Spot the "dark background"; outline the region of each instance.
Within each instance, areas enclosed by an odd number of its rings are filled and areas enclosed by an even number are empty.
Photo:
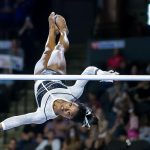
[[[113,69],[119,72],[120,74],[139,75],[145,74],[150,76],[150,27],[148,24],[148,10],[149,0],[0,0],[0,42],[7,41],[17,41],[14,47],[13,46],[7,51],[0,48],[0,55],[6,54],[12,56],[20,56],[24,61],[24,66],[22,70],[0,68],[0,74],[6,74],[10,73],[17,74],[33,74],[34,66],[41,56],[43,52],[49,29],[48,22],[48,17],[52,11],[65,17],[69,30],[70,49],[66,54],[68,74],[80,74],[88,66],[93,65],[105,70]],[[107,123],[105,131],[106,134],[103,138],[98,125],[95,131],[81,128],[81,125],[68,123],[68,121],[60,119],[51,121],[51,120],[42,125],[34,125],[24,126],[1,133],[1,141],[0,146],[9,150],[33,150],[39,143],[38,139],[41,135],[41,141],[48,139],[47,133],[53,131],[57,132],[53,139],[57,138],[61,141],[62,147],[64,143],[69,147],[63,150],[117,150],[150,150],[150,123],[149,119],[150,115],[150,93],[149,95],[150,86],[149,82],[115,82],[114,84],[89,82],[81,99],[81,101],[95,108],[96,111],[102,111],[104,114],[104,119]],[[34,85],[34,81],[1,81],[0,84],[0,119],[3,120],[10,116],[18,115],[31,112],[37,109],[33,89]],[[98,48],[95,49],[90,45],[94,42],[106,41],[105,42],[122,40],[126,45],[122,48],[113,47],[108,49]],[[128,134],[130,121],[136,126],[132,131],[137,135],[131,138]],[[30,20],[31,26],[22,33],[20,32],[24,27],[26,18]],[[115,59],[121,59],[113,67],[109,60],[111,60],[116,61]],[[126,139],[130,139],[133,145],[127,146]],[[96,149],[93,144],[100,141],[100,146]],[[72,127],[76,133],[75,137],[71,137]],[[13,141],[17,148],[11,149]],[[138,121],[131,121],[133,115]],[[90,149],[87,145],[93,140]],[[140,134],[144,133],[147,133],[140,139]],[[135,110],[135,114],[130,113],[131,109]],[[138,94],[141,99],[135,100]],[[114,107],[121,109],[115,112]],[[117,48],[118,54],[113,54]],[[118,99],[123,100],[118,104]],[[131,103],[133,108],[128,108]],[[73,148],[80,145],[80,148]],[[124,99],[124,93],[126,96]]]

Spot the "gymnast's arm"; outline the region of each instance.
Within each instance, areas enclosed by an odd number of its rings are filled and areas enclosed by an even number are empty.
[[[111,70],[109,71],[104,71],[98,68],[93,66],[90,66],[86,68],[81,75],[114,75],[112,74],[117,75],[118,73]],[[76,88],[80,88],[81,91],[81,87],[83,90],[86,84],[87,84],[88,80],[77,80],[74,85],[74,86],[71,87],[78,89]]]
[[[45,122],[46,120],[46,119],[43,113],[40,109],[37,109],[37,111],[32,113],[25,114],[23,115],[15,116],[8,118],[0,123],[0,129],[2,130],[6,130],[17,127],[23,125],[35,123],[36,124],[40,124]]]

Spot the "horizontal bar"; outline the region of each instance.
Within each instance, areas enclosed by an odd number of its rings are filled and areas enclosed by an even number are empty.
[[[123,81],[150,81],[150,75],[31,75],[27,74],[29,75],[25,75],[21,74],[23,75],[7,74],[1,74],[0,76],[0,80],[100,80],[98,81],[103,80],[104,80],[108,81],[106,80]]]

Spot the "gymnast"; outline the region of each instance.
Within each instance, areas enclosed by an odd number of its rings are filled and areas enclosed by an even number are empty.
[[[41,124],[45,122],[50,119],[53,119],[59,116],[65,117],[65,118],[73,120],[75,122],[81,123],[85,127],[89,127],[92,125],[97,124],[98,120],[93,111],[88,107],[83,104],[78,102],[79,97],[82,95],[85,86],[88,81],[86,80],[77,80],[73,86],[68,86],[64,84],[59,80],[48,80],[50,81],[42,80],[36,80],[34,87],[34,91],[37,104],[37,110],[34,112],[22,115],[16,116],[11,117],[5,120],[0,123],[0,130],[6,130],[23,125],[35,123],[33,124]],[[50,74],[51,75],[62,75],[66,74],[66,62],[64,54],[69,48],[69,41],[67,36],[69,32],[67,26],[65,19],[61,15],[57,15],[53,11],[48,18],[49,24],[49,34],[45,45],[45,49],[40,59],[36,64],[34,70],[35,75],[39,74],[44,75]],[[112,71],[103,71],[95,67],[90,66],[83,71],[82,75],[115,75],[119,73]],[[56,46],[56,36],[59,32],[59,40]]]

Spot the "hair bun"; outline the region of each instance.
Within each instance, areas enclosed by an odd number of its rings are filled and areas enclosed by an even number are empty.
[[[88,118],[89,125],[98,125],[98,118],[92,114],[88,115],[87,116],[87,120]]]
[[[97,125],[98,123],[98,119],[94,114],[92,110],[93,109],[91,109],[83,104],[82,103],[78,103],[78,110],[77,114],[71,119],[74,121],[82,124],[83,127],[89,127],[89,129],[91,125]]]

